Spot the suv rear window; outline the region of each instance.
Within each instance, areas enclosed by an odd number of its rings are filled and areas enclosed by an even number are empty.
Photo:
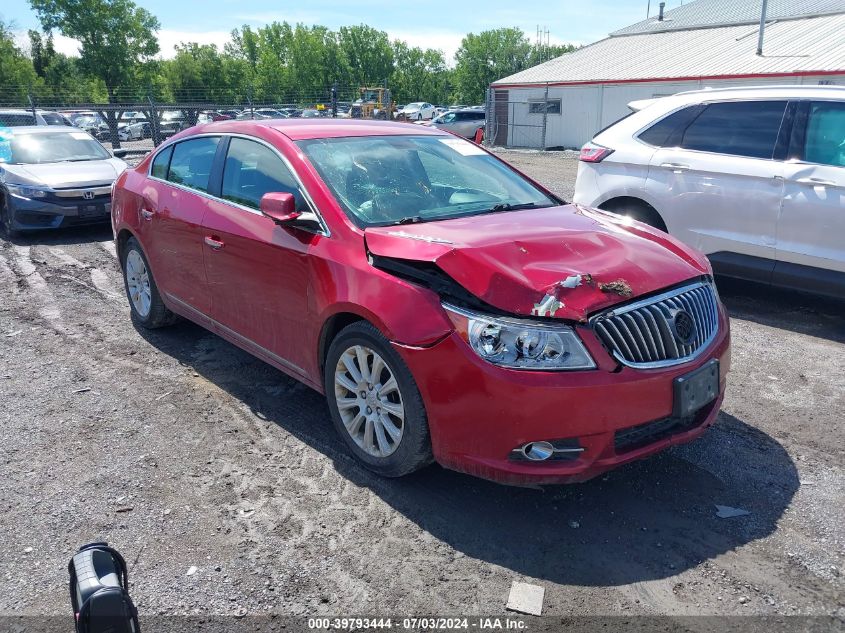
[[[671,114],[658,121],[638,135],[639,140],[656,147],[668,147],[677,145],[681,139],[679,135],[694,118],[700,110],[700,106],[696,105],[686,107]]]
[[[686,149],[757,158],[768,159],[772,158],[786,106],[786,101],[747,101],[709,104],[699,116],[686,128],[680,146]]]

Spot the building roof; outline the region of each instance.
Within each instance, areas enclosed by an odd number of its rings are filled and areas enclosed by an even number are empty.
[[[845,73],[845,13],[817,17],[779,20],[767,24],[762,56],[756,56],[758,27],[752,24],[640,33],[610,37],[526,70],[496,81],[493,86],[593,83],[731,77],[788,76],[793,75]],[[676,10],[701,3],[708,5],[730,5],[729,0],[699,0]],[[833,0],[800,0],[803,4],[829,2]]]
[[[610,33],[611,37],[643,33],[649,33],[744,24],[759,24],[763,0],[697,0],[664,12],[664,21],[658,21],[656,13],[648,19]],[[767,23],[775,20],[840,13],[845,13],[845,0],[769,0],[767,7]],[[658,0],[654,0],[651,5],[654,11]]]

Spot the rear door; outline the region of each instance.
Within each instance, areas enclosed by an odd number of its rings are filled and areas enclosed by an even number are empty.
[[[651,157],[646,187],[651,198],[658,201],[665,214],[670,232],[688,244],[706,253],[724,273],[769,282],[774,264],[777,220],[783,188],[783,163],[774,158],[785,117],[787,100],[770,101],[709,102],[679,135],[676,146],[659,148]]]
[[[154,159],[147,185],[143,191],[141,239],[158,285],[170,300],[179,304],[201,318],[208,314],[211,307],[211,298],[204,270],[202,221],[211,199],[207,196],[210,178],[217,153],[220,136],[194,138],[180,142],[160,152]]]
[[[825,101],[813,101],[800,103],[790,150],[790,159],[785,163],[783,204],[778,230],[775,281],[831,294],[830,283],[838,285],[838,291],[832,294],[845,295],[845,102]]]
[[[302,333],[308,322],[308,287],[309,279],[308,252],[311,244],[318,236],[300,229],[281,228],[259,211],[260,197],[269,192],[290,192],[295,196],[298,210],[310,211],[290,170],[275,150],[262,142],[241,137],[230,137],[223,167],[222,180],[215,195],[221,199],[209,202],[209,210],[204,220],[205,265],[212,296],[212,315],[224,334],[234,338],[260,355],[264,355],[302,375],[314,352],[304,347]]]

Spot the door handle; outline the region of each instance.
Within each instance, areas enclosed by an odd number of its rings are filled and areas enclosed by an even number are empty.
[[[676,173],[680,173],[689,170],[689,165],[685,164],[677,163],[673,163],[663,163],[660,165],[661,167],[673,170]]]
[[[153,219],[154,213],[153,211],[143,208],[141,210],[141,214],[144,220],[149,221]]]
[[[211,236],[206,236],[204,239],[205,244],[211,248],[215,250],[219,250],[224,247],[224,242]]]
[[[829,180],[817,178],[810,177],[808,178],[801,178],[797,180],[798,183],[811,185],[818,186],[829,186],[834,187],[839,186],[834,182]]]

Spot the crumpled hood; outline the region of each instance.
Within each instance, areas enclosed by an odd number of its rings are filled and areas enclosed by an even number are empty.
[[[38,186],[45,185],[52,188],[69,188],[111,184],[126,167],[126,162],[116,158],[102,160],[18,165],[19,164],[6,164],[2,166],[6,173],[9,181]]]
[[[432,262],[472,294],[498,309],[517,315],[531,315],[585,321],[590,314],[633,297],[646,294],[712,272],[704,256],[664,233],[647,226],[606,212],[577,205],[499,213],[412,225],[368,228],[365,232],[367,248],[374,255],[396,259]]]

